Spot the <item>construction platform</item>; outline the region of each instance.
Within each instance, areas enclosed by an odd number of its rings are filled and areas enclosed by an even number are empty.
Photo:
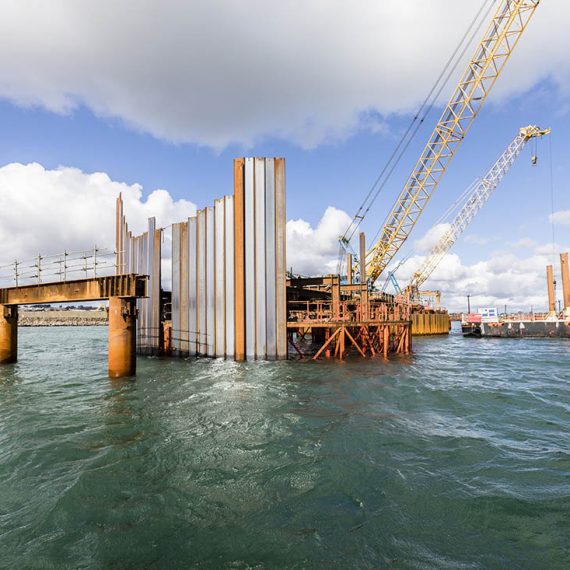
[[[324,277],[302,278],[287,279],[287,332],[289,345],[300,359],[310,358],[315,360],[321,357],[343,359],[351,352],[363,357],[381,355],[387,357],[390,353],[407,354],[412,350],[411,314],[411,305],[406,302],[396,301],[393,296],[385,294],[374,294],[369,292],[366,284],[341,284],[339,275],[329,275]]]

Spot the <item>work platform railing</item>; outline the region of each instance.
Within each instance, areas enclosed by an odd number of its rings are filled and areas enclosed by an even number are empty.
[[[116,251],[95,246],[91,249],[76,251],[66,251],[57,254],[45,255],[39,254],[33,258],[26,260],[18,260],[0,265],[0,287],[13,287],[50,282],[65,282],[73,280],[113,275],[116,271]]]
[[[314,360],[320,357],[343,359],[352,349],[363,357],[382,355],[386,358],[389,353],[408,354],[411,350],[411,315],[412,307],[410,303],[368,298],[368,292],[364,286],[359,295],[344,299],[340,298],[341,286],[334,283],[335,279],[326,278],[333,282],[331,299],[289,300],[288,305],[288,314],[287,325],[289,346],[303,359],[309,356]]]
[[[294,328],[300,324],[314,326],[333,323],[356,324],[365,322],[372,323],[392,323],[406,321],[410,321],[411,315],[411,305],[406,303],[395,303],[391,304],[379,301],[377,302],[370,300],[366,306],[353,300],[336,302],[327,300],[311,300],[307,301],[288,301],[288,328]]]

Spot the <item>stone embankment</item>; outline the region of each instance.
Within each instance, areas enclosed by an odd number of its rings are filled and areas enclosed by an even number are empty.
[[[40,326],[104,326],[108,324],[108,319],[106,311],[73,310],[65,311],[33,311],[20,309],[18,319],[19,326],[29,327]]]

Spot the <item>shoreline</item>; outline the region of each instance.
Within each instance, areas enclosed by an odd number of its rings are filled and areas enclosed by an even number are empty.
[[[104,326],[108,325],[108,316],[106,311],[72,310],[38,311],[20,310],[18,317],[18,326],[23,327],[44,327],[67,326]]]

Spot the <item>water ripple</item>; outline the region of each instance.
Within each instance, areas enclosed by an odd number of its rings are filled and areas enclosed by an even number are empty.
[[[455,336],[414,340],[415,354],[391,359],[349,360],[343,363],[233,363],[214,360],[140,358],[137,382],[107,380],[105,328],[74,329],[22,329],[19,363],[0,368],[0,568],[21,568],[568,568],[570,564],[570,373],[564,363],[570,354],[570,343],[564,341],[472,340]]]

